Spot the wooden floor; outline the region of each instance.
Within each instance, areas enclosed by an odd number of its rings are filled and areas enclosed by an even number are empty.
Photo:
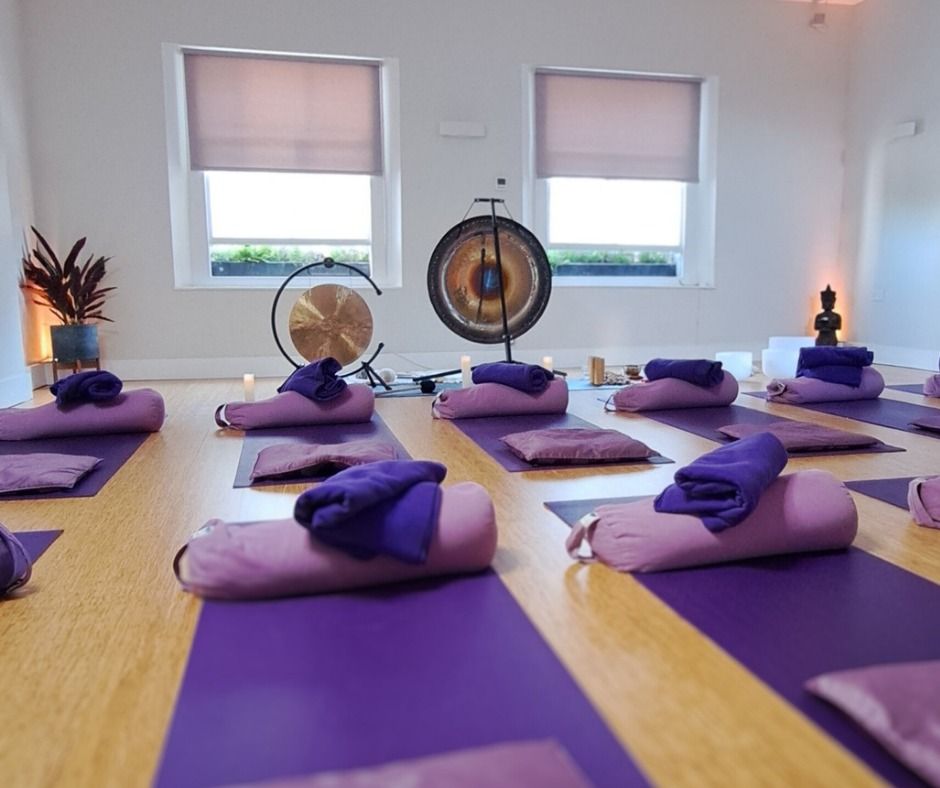
[[[152,778],[184,669],[200,603],[179,589],[170,568],[173,554],[192,532],[210,518],[244,520],[289,516],[301,485],[240,490],[231,488],[242,437],[216,432],[211,415],[216,404],[241,398],[241,382],[153,382],[166,399],[168,419],[95,498],[0,502],[0,521],[12,530],[65,529],[65,533],[37,563],[31,583],[12,600],[0,603],[0,786],[146,786]],[[667,785],[864,785],[878,782],[871,772],[636,582],[601,565],[578,566],[569,559],[562,544],[568,528],[541,506],[547,500],[653,494],[669,483],[678,465],[639,466],[626,470],[590,469],[507,474],[448,422],[431,420],[428,397],[378,400],[377,410],[414,457],[441,460],[449,469],[447,484],[473,479],[485,485],[495,499],[501,542],[495,564],[505,583],[640,766],[654,782]],[[901,453],[791,460],[787,472],[820,466],[847,480],[940,473],[940,441],[800,410],[797,418],[863,431],[908,450]],[[940,583],[940,533],[915,526],[907,512],[856,494],[861,523],[857,546]],[[573,392],[568,410],[601,426],[624,430],[682,464],[715,447],[713,443],[636,416],[604,414],[598,391]],[[922,382],[925,372],[882,367],[888,383]],[[273,395],[276,381],[258,381],[258,398]],[[762,400],[742,395],[738,403],[756,409],[769,408]],[[921,396],[888,391],[882,396],[921,403]],[[787,406],[768,406],[783,417],[797,413]]]

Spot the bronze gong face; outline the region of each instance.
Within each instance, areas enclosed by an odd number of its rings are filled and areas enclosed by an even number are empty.
[[[289,317],[289,333],[294,346],[304,359],[311,361],[333,356],[344,366],[356,360],[364,353],[372,339],[373,321],[368,305],[358,293],[342,285],[322,284],[307,290],[296,302],[291,309]]]
[[[432,304],[439,317],[453,331],[468,340],[488,344],[503,342],[503,330],[498,269],[496,263],[492,216],[477,216],[463,221],[446,233],[433,252],[428,271],[428,287]],[[521,225],[509,219],[498,217],[497,221],[505,302],[510,338],[518,337],[532,327],[544,311],[551,293],[551,272],[545,251],[535,236]]]

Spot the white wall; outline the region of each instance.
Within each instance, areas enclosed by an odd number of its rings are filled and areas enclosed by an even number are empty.
[[[629,69],[720,77],[716,287],[710,290],[556,289],[542,322],[518,342],[517,357],[552,352],[558,363],[580,362],[589,349],[616,361],[644,361],[650,353],[709,353],[721,349],[760,349],[770,334],[805,334],[826,281],[843,282],[837,251],[842,179],[841,161],[851,8],[830,7],[827,33],[810,31],[806,5],[759,0],[480,0],[472,5],[436,0],[269,0],[169,0],[129,3],[124,0],[32,0],[24,5],[35,199],[39,226],[62,245],[87,234],[91,251],[114,256],[112,279],[119,288],[106,311],[117,323],[102,330],[108,366],[128,376],[189,376],[284,371],[269,333],[268,312],[273,292],[183,291],[173,290],[161,57],[161,42],[400,58],[404,287],[372,300],[377,334],[391,352],[430,363],[468,351],[466,343],[441,325],[427,301],[426,263],[437,240],[463,216],[473,197],[491,195],[496,175],[509,177],[506,199],[515,218],[521,218],[522,64]],[[441,138],[436,131],[441,120],[481,121],[488,129],[484,139]]]
[[[21,298],[18,286],[18,273],[24,238],[22,229],[30,220],[30,199],[20,60],[20,31],[19,3],[15,0],[0,0],[0,407],[22,402],[31,395],[31,380],[25,367],[21,325]]]
[[[940,79],[940,4],[933,0],[867,0],[859,8],[851,68],[847,123],[846,194],[844,221],[843,258],[857,266],[855,290],[856,336],[873,346],[880,361],[935,369],[940,351],[940,323],[936,318],[940,301]],[[916,120],[918,134],[898,137],[898,124]]]

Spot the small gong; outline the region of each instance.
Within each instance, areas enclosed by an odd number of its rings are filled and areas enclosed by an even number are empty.
[[[289,316],[289,333],[294,346],[304,359],[311,361],[331,356],[336,358],[343,367],[361,357],[371,342],[373,333],[373,319],[367,303],[358,293],[347,287],[335,284],[322,284],[308,290],[294,303]]]

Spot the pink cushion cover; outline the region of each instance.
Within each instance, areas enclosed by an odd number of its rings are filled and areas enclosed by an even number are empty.
[[[393,444],[372,440],[355,440],[339,444],[305,444],[287,443],[268,446],[258,453],[250,475],[251,481],[281,477],[296,478],[323,475],[357,465],[398,458],[397,448]]]
[[[769,401],[796,404],[837,401],[846,401],[878,398],[884,389],[884,380],[879,372],[870,367],[865,367],[862,371],[862,379],[858,387],[826,382],[822,380],[806,377],[774,379],[766,387]]]
[[[163,399],[159,393],[149,388],[125,391],[109,401],[84,403],[60,410],[54,402],[33,408],[10,408],[0,410],[0,440],[24,440],[74,436],[159,431],[165,419],[165,408]]]
[[[534,414],[564,413],[568,403],[568,390],[566,380],[556,376],[544,390],[536,394],[527,393],[499,383],[486,383],[476,384],[464,389],[447,390],[440,393],[431,406],[434,418],[449,419]]]
[[[934,374],[925,380],[923,391],[924,395],[930,397],[940,397],[940,374]]]
[[[665,378],[653,381],[632,384],[617,391],[612,398],[612,404],[616,410],[636,412],[677,408],[725,406],[733,402],[737,396],[739,390],[737,380],[726,371],[720,384],[710,387],[703,387],[675,378]]]
[[[323,402],[312,400],[294,391],[287,391],[257,402],[241,402],[229,403],[219,408],[222,421],[232,428],[242,430],[323,424],[368,422],[374,411],[374,393],[369,386],[362,384],[352,384],[345,389],[342,394],[331,400]]]
[[[917,419],[911,422],[912,425],[931,432],[940,432],[940,410],[936,416],[929,416]]]
[[[932,786],[940,786],[940,661],[924,661],[873,666],[830,673],[813,678],[805,685],[809,691],[835,705],[874,738],[894,756]]]
[[[590,784],[566,751],[553,741],[503,743],[466,750],[443,753],[420,758],[342,772],[326,772],[306,777],[291,778],[253,784],[267,788],[482,788],[587,788]]]
[[[810,470],[780,477],[765,490],[755,511],[738,525],[719,532],[711,532],[695,516],[654,512],[653,497],[630,503],[599,506],[594,517],[583,518],[572,530],[568,540],[569,553],[576,557],[583,540],[587,540],[596,558],[620,571],[646,572],[704,565],[771,555],[843,548],[851,544],[857,531],[857,512],[851,496],[842,483],[829,473],[821,470]]]
[[[71,489],[82,478],[101,462],[100,458],[89,456],[52,453],[30,453],[28,454],[0,455],[0,493],[13,493],[44,490]]]
[[[866,435],[809,423],[790,421],[780,421],[762,425],[756,424],[736,424],[720,427],[718,431],[732,438],[739,439],[760,432],[770,432],[780,440],[788,451],[816,451],[828,449],[857,448],[868,447],[883,443],[876,438]]]
[[[908,490],[908,500],[909,508],[914,519],[919,525],[936,528],[940,528],[940,476],[915,478],[910,482]]]
[[[561,428],[536,430],[509,434],[501,439],[514,454],[532,464],[547,465],[556,464],[612,462],[649,457],[654,453],[647,445],[615,430],[601,429]]]
[[[497,537],[494,509],[489,496],[480,485],[467,482],[442,489],[440,514],[425,564],[408,564],[383,555],[363,561],[320,543],[293,519],[244,523],[228,523],[213,519],[191,539],[179,556],[178,575],[184,588],[203,597],[238,599],[267,598],[328,592],[397,582],[415,578],[480,571],[488,567],[495,553]]]

